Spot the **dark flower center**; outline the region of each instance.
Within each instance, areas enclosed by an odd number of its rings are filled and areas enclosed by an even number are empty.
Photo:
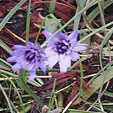
[[[25,56],[26,60],[31,62],[35,57],[36,56],[35,53],[33,53],[29,50],[25,52]]]
[[[40,60],[40,55],[38,53],[40,52],[36,51],[34,52],[31,50],[29,50],[25,52],[25,58],[28,62],[32,63],[30,62],[34,61],[35,58],[38,58],[36,59]]]
[[[64,54],[68,49],[68,45],[67,45],[62,42],[58,42],[56,45],[57,52],[60,54]]]

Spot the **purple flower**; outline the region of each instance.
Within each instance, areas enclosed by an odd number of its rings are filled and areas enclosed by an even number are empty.
[[[50,68],[54,68],[53,67],[58,61],[60,68],[60,72],[67,72],[67,70],[70,66],[71,68],[71,60],[74,61],[78,61],[76,60],[80,58],[78,54],[78,52],[79,52],[86,49],[87,44],[79,44],[77,41],[78,32],[77,31],[73,31],[68,37],[67,35],[63,33],[59,33],[50,41],[49,42],[47,45],[47,48],[45,49],[45,53],[48,58],[48,64]],[[45,29],[42,33],[47,37],[45,38],[48,38],[52,36],[52,33],[51,33],[46,30]]]
[[[12,56],[8,58],[7,61],[10,62],[14,62],[16,63],[12,66],[12,70],[15,72],[21,69],[23,69],[29,71],[30,76],[29,77],[29,81],[33,81],[35,77],[36,71],[39,67],[40,68],[43,70],[44,73],[46,70],[46,66],[45,62],[47,59],[39,46],[40,45],[35,45],[31,42],[28,41],[27,44],[27,46],[18,45],[14,45],[13,50],[14,48],[14,50],[11,55]]]

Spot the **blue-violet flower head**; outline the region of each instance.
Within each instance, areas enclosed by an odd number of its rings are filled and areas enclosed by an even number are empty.
[[[76,30],[74,31],[68,36],[67,35],[63,33],[59,33],[48,42],[47,47],[45,50],[45,53],[48,58],[48,62],[49,68],[53,68],[53,67],[57,62],[59,63],[60,71],[60,72],[65,73],[63,72],[67,72],[67,70],[70,66],[71,68],[71,60],[74,61],[78,61],[76,60],[80,58],[78,54],[78,52],[85,50],[86,50],[87,46],[87,44],[79,44],[77,40],[78,34],[78,32]],[[42,31],[42,33],[47,37],[45,38],[49,38],[54,34],[50,32],[49,32],[46,30]]]
[[[42,72],[46,72],[46,63],[45,63],[47,59],[45,56],[45,55],[42,51],[39,45],[37,44],[36,46],[34,43],[27,41],[27,46],[19,45],[14,45],[14,48],[13,46],[14,51],[12,52],[11,57],[10,56],[7,60],[8,62],[12,62],[16,63],[12,66],[12,70],[15,72],[21,69],[23,69],[29,71],[30,76],[29,77],[29,81],[33,81],[35,77],[36,71],[39,67],[40,68],[44,71]]]

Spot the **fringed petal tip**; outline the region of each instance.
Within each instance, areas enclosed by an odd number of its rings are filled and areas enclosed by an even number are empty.
[[[71,40],[75,40],[75,38],[77,43],[78,31],[75,30],[67,37]]]
[[[50,38],[52,34],[53,33],[46,31],[48,30],[43,30],[42,33],[47,37],[45,38]]]
[[[29,82],[33,82],[35,80],[35,76],[30,75],[28,79]]]
[[[7,58],[7,62],[16,62],[15,56],[10,56],[12,57]]]
[[[34,43],[30,42],[31,41],[26,41],[28,47],[33,47],[34,49]]]
[[[68,69],[71,65],[71,61],[70,56],[64,55],[60,55],[59,61],[60,71],[60,72],[65,73],[66,73]]]
[[[33,78],[29,77],[28,81],[31,82],[33,82],[35,78]]]
[[[30,75],[28,81],[32,81],[30,82],[34,81],[36,72],[35,73],[35,69],[34,71],[30,71],[29,73]]]
[[[22,69],[20,65],[21,64],[16,63],[16,64],[12,66],[12,67],[13,72],[20,71],[18,70]]]

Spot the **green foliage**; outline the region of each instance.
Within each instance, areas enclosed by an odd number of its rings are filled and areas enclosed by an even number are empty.
[[[9,70],[11,69],[11,65],[4,60],[0,58],[0,68],[3,68]]]
[[[55,78],[52,91],[50,101],[49,99],[48,110],[49,112],[52,108],[53,109],[55,98],[55,88],[56,84],[56,80]]]
[[[31,95],[31,97],[33,97],[37,102],[37,104],[38,102],[41,107],[45,106],[44,105],[41,101],[36,95],[34,92],[33,94],[33,92],[28,86],[25,81],[25,77],[26,73],[24,70],[20,70],[19,76],[19,80],[18,78],[19,82],[21,82],[21,85],[25,91]]]
[[[0,88],[1,90],[4,95],[4,97],[5,97],[7,102],[10,109],[10,112],[13,113],[14,113],[9,99],[7,96],[6,91],[5,93],[4,89],[0,83]]]
[[[1,47],[10,54],[12,53],[12,51],[0,38],[0,47]]]
[[[29,0],[28,10],[27,15],[26,28],[26,41],[30,40],[29,39],[29,34],[30,22],[30,14],[31,4],[31,0]]]
[[[54,3],[50,3],[49,8],[49,14],[53,14],[55,9],[56,4]],[[58,0],[51,0],[51,2],[56,2]]]
[[[61,20],[59,18],[59,20],[54,17],[55,16],[51,14],[50,17],[48,15],[45,19],[45,29],[49,31],[49,32],[53,32],[57,31],[58,27],[58,23],[59,24]],[[52,17],[52,18],[51,19],[51,17]],[[61,25],[61,24],[60,23],[60,25]]]
[[[104,47],[103,50],[103,54],[108,57],[109,57],[109,55],[113,56],[113,51],[109,51],[113,49],[113,46],[110,46],[110,48],[108,47]]]
[[[26,1],[27,0],[22,0],[13,8],[3,20],[0,24],[0,32],[2,30],[5,25],[9,20],[16,12]]]

